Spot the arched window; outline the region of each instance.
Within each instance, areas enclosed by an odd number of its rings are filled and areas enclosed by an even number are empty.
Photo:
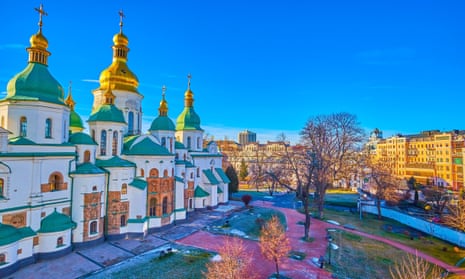
[[[1,253],[0,256],[0,265],[5,263],[6,261],[6,255],[3,253]]]
[[[122,183],[121,193],[122,195],[126,195],[127,193],[127,185],[125,182],[123,185]]]
[[[52,119],[48,118],[45,121],[45,138],[51,138],[52,136]]]
[[[154,168],[153,167],[150,171],[150,176],[153,177],[157,177],[159,176],[159,172],[158,169]]]
[[[23,116],[23,117],[20,118],[20,136],[22,137],[26,137],[27,135],[27,118]]]
[[[163,173],[163,177],[168,177],[168,170],[165,169]]]
[[[92,129],[91,133],[92,139],[96,140],[95,139],[95,130]]]
[[[201,140],[200,142],[200,137],[197,137],[197,149],[200,149],[201,148],[200,144]]]
[[[170,138],[170,152],[173,152],[173,138]]]
[[[134,114],[131,110],[128,114],[128,134],[132,135],[134,132]]]
[[[86,150],[84,153],[84,162],[90,162],[90,156],[91,154],[89,150]]]
[[[57,247],[63,246],[64,244],[63,237],[58,237],[57,240]]]
[[[149,208],[149,215],[152,216],[156,216],[156,205],[157,201],[156,198],[152,198],[150,199]]]
[[[60,190],[61,187],[63,183],[63,178],[61,174],[57,172],[53,173],[52,173],[49,178],[50,191],[56,191]]]
[[[194,175],[192,171],[190,174],[190,178],[193,179],[194,177]]]
[[[118,145],[118,132],[116,131],[113,132],[112,145],[112,155],[115,156],[117,155]]]
[[[167,214],[168,201],[167,197],[164,197],[163,199],[162,210],[162,214]]]
[[[121,215],[120,220],[120,225],[121,227],[125,227],[126,225],[126,217],[125,215]]]
[[[91,221],[90,224],[90,234],[94,234],[98,233],[98,230],[97,221]]]
[[[164,147],[166,147],[166,139],[167,138],[163,137],[161,139],[161,145]]]
[[[96,192],[97,190],[97,186],[93,186],[92,189],[93,192]]]
[[[0,197],[4,197],[5,196],[4,191],[4,179],[0,179]]]
[[[191,138],[189,135],[187,138],[187,148],[190,149],[191,149]]]
[[[140,171],[141,177],[145,177],[145,174],[144,169],[141,168]]]
[[[197,168],[197,177],[200,177],[200,168]]]
[[[100,148],[100,154],[101,156],[105,156],[106,154],[106,148],[107,136],[107,132],[104,130],[101,131]]]

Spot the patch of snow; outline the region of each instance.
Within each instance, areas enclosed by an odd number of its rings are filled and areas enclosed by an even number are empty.
[[[213,262],[218,262],[222,260],[222,259],[220,255],[216,255],[212,257],[211,260]]]
[[[232,229],[230,232],[231,234],[243,237],[247,236],[246,235],[244,232],[236,229]]]
[[[340,225],[340,223],[336,221],[332,220],[327,220],[328,223],[336,225]]]

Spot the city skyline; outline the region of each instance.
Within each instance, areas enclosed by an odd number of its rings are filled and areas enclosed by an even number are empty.
[[[72,81],[73,96],[77,103],[76,110],[86,121],[92,105],[92,90],[97,88],[99,75],[111,62],[112,53],[111,48],[113,35],[119,32],[119,10],[124,10],[123,31],[129,40],[128,65],[139,78],[139,92],[143,94],[144,132],[158,113],[162,84],[167,86],[166,96],[169,106],[169,115],[174,121],[183,108],[183,94],[187,86],[187,74],[191,72],[196,111],[201,115],[201,125],[207,134],[218,139],[237,139],[239,132],[248,129],[257,133],[258,141],[275,140],[279,133],[285,133],[293,142],[297,142],[299,132],[311,116],[345,111],[357,115],[362,127],[369,131],[377,127],[387,136],[397,133],[415,134],[423,130],[440,130],[465,129],[459,109],[453,106],[465,101],[465,54],[465,21],[460,13],[465,6],[462,1],[450,1],[446,4],[433,1],[391,1],[387,2],[357,1],[328,1],[317,3],[304,1],[253,3],[242,1],[223,3],[208,1],[197,3],[182,1],[163,3],[144,1],[130,3],[121,1],[101,1],[59,2],[43,1],[45,11],[49,14],[43,18],[43,32],[49,43],[49,70],[63,87],[67,96],[68,81]],[[33,9],[41,4],[37,1],[8,2],[3,5],[0,15],[4,22],[0,45],[3,56],[0,71],[0,92],[4,95],[8,81],[26,66],[29,37],[37,31],[38,14]]]

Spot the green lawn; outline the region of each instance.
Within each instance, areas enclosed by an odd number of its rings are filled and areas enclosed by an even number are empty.
[[[180,246],[176,246],[174,252],[168,254],[160,258],[157,256],[148,257],[135,263],[129,262],[114,272],[107,272],[91,276],[91,278],[105,278],[122,279],[153,278],[176,279],[182,278],[185,279],[194,279],[203,278],[202,273],[206,271],[206,266],[213,254],[207,251],[195,248]]]
[[[229,224],[227,226],[225,221],[221,220],[215,222],[207,229],[211,232],[215,233],[231,235],[235,235],[246,238],[254,240],[258,240],[260,233],[260,228],[262,224],[270,219],[273,215],[277,215],[284,227],[287,227],[285,217],[280,211],[273,210],[273,209],[257,207],[254,207],[246,209],[242,211],[236,212],[229,216],[228,220]]]

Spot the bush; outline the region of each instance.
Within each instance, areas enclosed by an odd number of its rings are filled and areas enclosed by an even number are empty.
[[[241,199],[245,206],[248,206],[252,199],[252,197],[253,196],[246,194],[242,196]]]

